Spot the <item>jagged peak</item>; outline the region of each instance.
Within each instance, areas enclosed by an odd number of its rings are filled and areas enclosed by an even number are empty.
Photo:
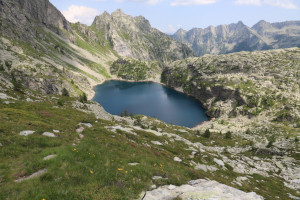
[[[119,9],[115,10],[114,12],[112,12],[111,16],[126,16],[128,15],[124,13],[121,9]]]
[[[106,11],[105,11],[100,15],[96,16],[92,24],[96,24],[98,20],[99,21],[104,21],[102,20],[106,21],[110,21],[108,20],[111,19],[111,15]]]
[[[260,20],[259,22],[252,26],[255,27],[259,26],[272,25],[270,23],[264,20]]]

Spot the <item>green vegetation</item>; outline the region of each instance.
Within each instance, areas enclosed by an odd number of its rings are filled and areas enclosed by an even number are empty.
[[[21,85],[20,81],[17,81],[13,73],[11,73],[11,75],[12,81],[11,81],[13,85],[13,89],[14,91],[22,93],[22,83]]]
[[[69,94],[69,93],[67,89],[65,88],[63,88],[62,91],[62,96],[67,96],[68,98]]]
[[[232,139],[232,132],[228,131],[227,133],[226,131],[225,139]]]
[[[79,101],[82,103],[87,103],[87,97],[85,93],[82,93],[79,97]]]
[[[206,129],[206,130],[203,135],[205,138],[210,138],[211,137],[211,133],[209,129]]]
[[[138,60],[132,59],[118,59],[118,60],[114,62],[111,66],[110,70],[112,74],[116,75],[121,78],[129,80],[136,80],[136,81],[149,79],[154,77],[158,74],[159,70],[157,64],[158,63],[146,63]]]

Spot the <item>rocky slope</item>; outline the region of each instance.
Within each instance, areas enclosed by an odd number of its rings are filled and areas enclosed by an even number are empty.
[[[189,32],[181,29],[176,32],[172,37],[181,42],[188,44],[193,49],[197,56],[201,56],[205,54],[221,54],[233,52],[246,51],[262,50],[295,47],[299,47],[300,43],[300,26],[299,21],[292,21],[277,23],[269,23],[265,21],[261,21],[259,22],[251,28],[247,26],[240,21],[236,24],[222,25],[216,27],[212,26],[204,29],[198,28],[191,29]]]
[[[67,89],[71,95],[78,96],[84,91],[90,96],[93,94],[92,86],[98,83],[109,77],[109,62],[116,60],[117,56],[109,46],[97,45],[101,44],[102,38],[88,28],[79,25],[75,26],[68,22],[60,12],[47,0],[24,1],[12,0],[7,1],[0,1],[0,7],[1,11],[0,20],[1,24],[0,35],[0,65],[2,69],[0,74],[2,83],[8,84],[14,79],[24,87],[32,89],[45,94],[61,94],[63,87]],[[84,40],[82,34],[94,40],[92,42],[88,40]],[[101,51],[97,50],[101,47]],[[96,37],[89,37],[92,35]]]
[[[289,49],[273,50],[258,52],[244,52],[215,56],[209,55],[198,58],[190,58],[172,63],[162,72],[162,82],[175,88],[180,88],[186,93],[198,98],[208,110],[208,114],[213,117],[228,117],[247,116],[250,118],[264,114],[269,115],[269,120],[284,121],[289,121],[291,125],[296,125],[295,123],[299,121],[299,114],[300,91],[299,87],[300,51],[299,47]]]
[[[105,12],[101,15],[96,17],[92,26],[97,30],[104,34],[105,39],[109,40],[111,45],[116,52],[121,56],[130,57],[143,60],[157,60],[163,62],[165,62],[177,60],[192,56],[193,54],[191,49],[185,45],[176,41],[167,35],[163,33],[156,29],[152,28],[148,20],[141,16],[133,17],[125,14],[119,9],[112,13],[111,15]]]

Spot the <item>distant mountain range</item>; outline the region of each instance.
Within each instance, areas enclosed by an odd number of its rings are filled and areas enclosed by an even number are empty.
[[[295,47],[300,47],[300,21],[291,21],[276,23],[271,23],[261,20],[251,28],[241,22],[225,25],[220,25],[216,27],[210,26],[204,29],[200,28],[194,28],[188,31],[180,29],[171,37],[190,46],[198,57],[207,54],[220,54],[243,51],[265,50],[272,49]]]

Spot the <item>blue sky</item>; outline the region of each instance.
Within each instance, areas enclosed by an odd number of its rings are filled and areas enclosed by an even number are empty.
[[[78,21],[90,25],[96,15],[98,15],[106,11],[110,13],[120,8],[127,14],[134,16],[141,15],[148,19],[153,27],[157,28],[166,33],[172,33],[181,28],[188,30],[192,28],[204,28],[210,25],[217,26],[215,25],[235,23],[240,20],[250,27],[262,19],[271,22],[278,22],[290,20],[300,20],[300,0],[50,0],[65,16],[69,21],[74,22]]]

